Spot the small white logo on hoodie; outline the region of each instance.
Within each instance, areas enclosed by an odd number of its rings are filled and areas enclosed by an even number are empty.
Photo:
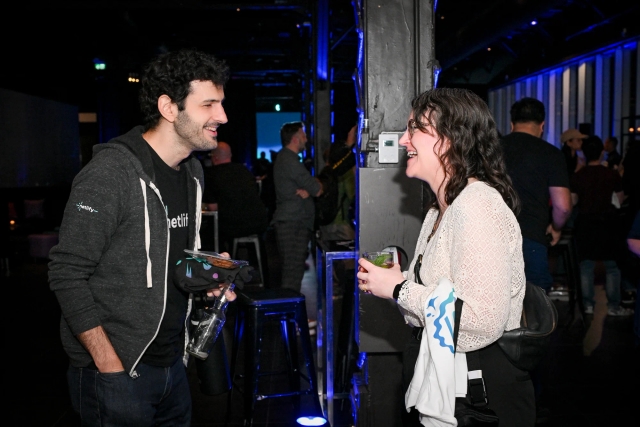
[[[94,213],[92,212],[97,212],[99,211],[89,206],[83,204],[82,200],[81,202],[77,203],[76,206],[80,212],[80,210],[84,210]]]

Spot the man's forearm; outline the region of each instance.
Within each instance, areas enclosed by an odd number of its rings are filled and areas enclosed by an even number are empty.
[[[569,218],[571,214],[571,209],[563,209],[554,207],[552,210],[552,225],[555,230],[561,230],[564,226]]]
[[[631,252],[640,257],[640,239],[633,239],[629,238],[628,240],[627,238],[628,247]]]
[[[564,226],[566,222],[570,217],[572,208],[571,203],[571,194],[568,188],[564,187],[549,187],[549,191],[552,208],[552,226],[556,231],[560,231]]]
[[[76,335],[78,339],[91,355],[98,370],[103,373],[110,372],[119,372],[125,370],[107,335],[101,325]]]

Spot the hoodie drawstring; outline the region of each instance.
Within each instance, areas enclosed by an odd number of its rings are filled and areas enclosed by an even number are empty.
[[[195,176],[194,178],[196,185],[196,216],[195,220],[196,224],[195,231],[195,237],[194,250],[199,250],[201,247],[201,242],[199,230],[200,230],[202,218],[202,190],[198,179]]]
[[[147,203],[146,184],[144,180],[140,179],[142,189],[144,204],[145,235],[145,247],[147,259],[146,275],[147,277],[147,288],[152,288],[152,269],[149,250],[150,248],[150,232],[149,215]]]

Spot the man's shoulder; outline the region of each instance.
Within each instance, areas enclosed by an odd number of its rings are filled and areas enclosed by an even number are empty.
[[[543,139],[527,134],[518,132],[502,137],[501,142],[507,163],[526,159],[527,163],[535,162],[548,164],[550,160],[556,159],[556,164],[562,157],[561,150]]]
[[[84,169],[90,169],[94,168],[98,169],[105,168],[117,168],[128,169],[132,167],[137,158],[133,152],[126,146],[122,144],[111,142],[102,144],[94,149],[93,156]]]
[[[513,132],[507,135],[506,135],[501,138],[501,143],[506,146],[513,144],[519,144],[526,148],[546,150],[551,151],[555,151],[560,152],[559,148],[556,147],[547,141],[543,139],[527,133],[521,132]]]
[[[278,154],[274,163],[273,167],[275,172],[280,171],[280,172],[289,170],[297,165],[303,166],[300,161],[300,157],[295,153],[287,148],[283,148]]]

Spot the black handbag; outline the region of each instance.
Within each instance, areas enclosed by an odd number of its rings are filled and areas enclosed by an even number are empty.
[[[521,320],[521,327],[513,330],[504,332],[501,338],[497,342],[499,346],[513,365],[522,370],[527,371],[533,370],[547,351],[552,333],[556,330],[558,316],[556,308],[543,289],[527,281]]]
[[[498,417],[493,410],[488,407],[488,400],[483,377],[468,379],[468,389],[466,397],[457,397],[455,403],[454,415],[457,421],[459,427],[498,427],[499,423]],[[457,297],[455,304],[454,345],[457,349],[457,341],[463,301]],[[479,356],[477,351],[466,352],[468,372],[481,370],[480,365]]]

